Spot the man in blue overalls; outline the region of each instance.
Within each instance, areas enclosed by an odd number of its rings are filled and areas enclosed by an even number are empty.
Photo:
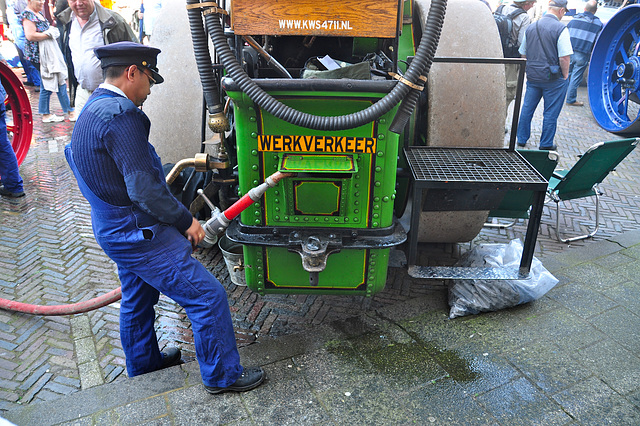
[[[122,288],[122,298],[120,310],[120,333],[129,376],[135,376],[180,363],[180,351],[175,348],[160,353],[154,328],[155,306],[161,292],[174,300],[184,308],[192,324],[197,357],[205,389],[215,394],[227,391],[245,391],[257,387],[265,378],[261,368],[243,368],[240,364],[226,293],[220,283],[191,254],[193,249],[204,237],[205,233],[200,224],[170,192],[165,182],[160,160],[148,139],[151,122],[139,108],[150,93],[151,86],[164,82],[156,67],[158,49],[130,42],[121,42],[95,48],[96,56],[101,60],[105,81],[90,97],[78,119],[65,154],[83,194],[90,202],[94,235],[105,252],[117,265]]]

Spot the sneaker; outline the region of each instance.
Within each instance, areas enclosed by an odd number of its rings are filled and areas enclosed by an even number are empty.
[[[77,115],[73,112],[68,115],[68,118],[70,122],[74,122],[77,121]]]
[[[557,146],[555,145],[553,145],[548,147],[544,146],[540,146],[539,149],[540,150],[544,150],[555,151],[557,150]]]
[[[265,374],[261,367],[254,367],[252,368],[244,368],[240,377],[231,385],[225,388],[204,386],[206,391],[211,394],[218,394],[231,391],[236,392],[244,392],[255,388],[263,382],[265,378]]]
[[[64,117],[56,116],[55,114],[51,114],[51,115],[47,117],[42,119],[42,122],[45,123],[49,123],[60,122],[64,121]]]
[[[19,198],[25,196],[25,195],[24,191],[16,192],[12,192],[8,190],[3,186],[5,185],[0,185],[0,195],[7,197],[14,198]]]
[[[565,103],[570,106],[575,106],[580,107],[584,106],[584,103],[582,102],[577,101],[575,102],[569,103]]]

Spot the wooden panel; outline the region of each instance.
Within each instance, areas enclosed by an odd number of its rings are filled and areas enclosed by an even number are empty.
[[[399,0],[233,0],[231,10],[234,33],[241,35],[306,35],[393,38],[397,35]]]

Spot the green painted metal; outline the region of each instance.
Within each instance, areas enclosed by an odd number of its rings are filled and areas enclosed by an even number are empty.
[[[363,229],[382,228],[392,226],[399,136],[387,130],[395,111],[391,111],[376,122],[346,131],[314,131],[289,124],[259,109],[241,92],[227,92],[233,100],[237,137],[240,193],[244,194],[274,172],[290,167],[298,172],[298,176],[285,179],[240,215],[245,225],[277,227],[325,228],[317,232],[329,232],[332,227]],[[302,268],[300,255],[281,247],[251,246],[244,245],[247,285],[261,294],[275,293],[354,294],[371,296],[385,287],[389,249],[345,250],[329,255],[325,269],[319,273],[317,286],[311,286],[309,273]],[[300,91],[270,94],[288,105],[313,114],[346,114],[361,110],[382,97],[383,93],[315,92]],[[339,145],[349,153],[322,152],[334,150]]]
[[[397,195],[401,205],[396,211],[403,211],[408,191],[408,180],[401,181],[399,188],[402,193],[396,195],[396,177],[400,145],[413,145],[416,116],[412,117],[405,133],[398,135],[388,130],[397,109],[392,110],[377,121],[357,128],[339,132],[310,130],[289,124],[261,110],[242,92],[226,92],[233,101],[236,135],[240,194],[245,194],[277,170],[299,173],[296,177],[284,179],[261,199],[241,214],[241,223],[252,226],[318,228],[319,233],[329,233],[333,228],[360,229],[386,228],[392,225]],[[371,296],[385,288],[390,249],[346,249],[328,256],[325,270],[319,272],[317,285],[310,285],[310,275],[302,267],[300,255],[281,247],[255,246],[244,245],[245,271],[248,286],[261,294],[347,294]],[[316,115],[327,116],[344,115],[363,110],[387,93],[351,93],[343,91],[300,91],[269,91],[273,97],[298,110]],[[415,53],[412,19],[413,1],[404,1],[402,27],[398,40],[397,52],[389,51],[388,56],[397,59],[400,72],[406,71],[410,59]],[[378,39],[354,38],[353,51],[355,56],[377,51]]]

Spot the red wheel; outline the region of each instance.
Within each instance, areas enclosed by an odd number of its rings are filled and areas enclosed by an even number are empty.
[[[17,158],[18,164],[21,164],[28,152],[33,134],[33,119],[32,112],[28,95],[21,81],[16,75],[11,68],[0,61],[0,78],[7,95],[4,101],[7,111],[6,118],[8,135]]]

